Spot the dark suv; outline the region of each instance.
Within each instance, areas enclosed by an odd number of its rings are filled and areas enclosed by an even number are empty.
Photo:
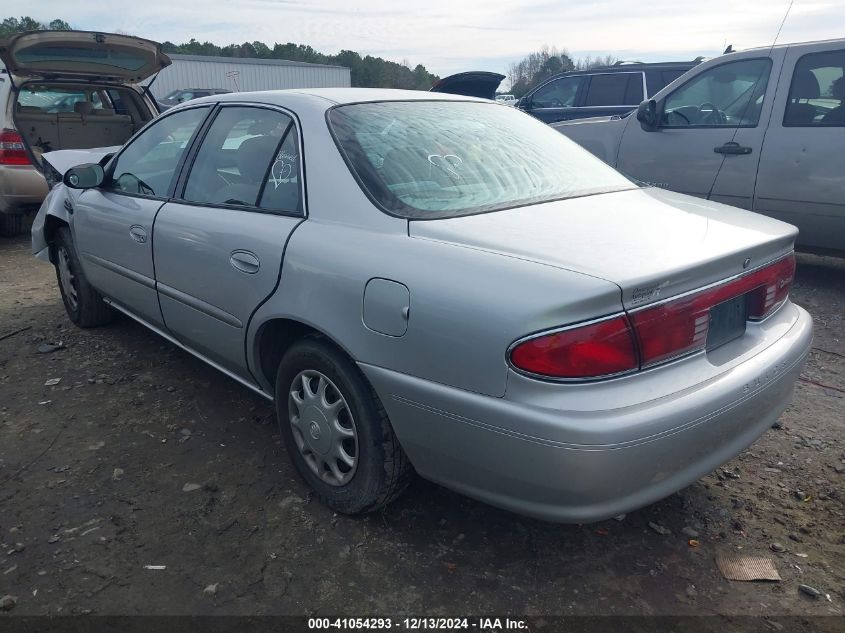
[[[547,80],[526,94],[518,103],[517,107],[548,123],[598,116],[623,115],[635,109],[643,101],[700,63],[702,57],[692,61],[656,63],[618,62],[611,66],[561,73]]]

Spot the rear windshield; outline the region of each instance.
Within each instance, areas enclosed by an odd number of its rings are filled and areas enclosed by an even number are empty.
[[[368,195],[387,212],[406,218],[429,219],[459,216],[599,193],[635,188],[633,183],[582,148],[545,124],[522,112],[493,103],[420,101],[394,102],[356,104],[336,107],[329,112],[330,127],[351,169]]]
[[[92,48],[88,46],[74,46],[65,44],[59,45],[40,43],[36,43],[15,52],[15,58],[20,65],[45,65],[63,69],[69,67],[76,63],[99,65],[133,71],[139,70],[149,61],[143,52],[137,52],[118,48],[104,47]]]

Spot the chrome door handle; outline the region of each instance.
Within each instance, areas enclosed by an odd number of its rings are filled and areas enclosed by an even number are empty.
[[[147,233],[143,226],[138,225],[134,225],[130,227],[129,234],[132,239],[137,242],[141,244],[145,243],[147,239]]]
[[[230,264],[238,271],[248,274],[254,274],[258,272],[260,267],[260,262],[257,256],[249,251],[238,250],[232,252],[230,258]]]
[[[752,153],[752,148],[740,145],[736,142],[729,142],[714,148],[714,152],[723,154],[734,155],[746,155]]]

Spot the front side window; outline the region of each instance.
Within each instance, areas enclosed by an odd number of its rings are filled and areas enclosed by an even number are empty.
[[[225,204],[256,207],[260,198],[262,208],[290,211],[297,211],[299,207],[299,154],[292,118],[278,111],[261,108],[239,106],[222,108],[211,125],[198,152],[186,184],[184,200],[207,204]]]
[[[585,195],[636,188],[633,183],[597,158],[545,124],[518,110],[500,107],[493,103],[411,101],[355,104],[333,108],[329,115],[330,127],[346,160],[362,187],[376,203],[389,213],[408,218],[443,218],[496,210]]]
[[[759,121],[771,68],[770,59],[751,59],[722,64],[702,72],[674,91],[665,100],[662,125],[666,127],[755,127]]]
[[[207,114],[209,108],[192,108],[164,117],[149,127],[120,153],[111,170],[111,178],[105,187],[115,191],[139,195],[161,197],[168,195],[168,191],[176,169],[194,133]]]
[[[531,98],[532,108],[571,107],[575,105],[575,101],[579,87],[584,77],[567,77],[550,82],[537,90]]]
[[[803,55],[796,64],[791,83],[784,119],[784,126],[845,126],[845,50],[839,50]]]
[[[585,100],[584,106],[606,106],[635,105],[640,103],[643,99],[643,92],[642,73],[616,73],[614,74],[598,74],[591,77]]]

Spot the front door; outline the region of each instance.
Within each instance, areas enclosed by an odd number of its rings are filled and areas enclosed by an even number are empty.
[[[541,86],[526,99],[525,110],[533,116],[547,123],[551,123],[563,121],[573,118],[577,118],[579,112],[576,108],[579,91],[585,80],[584,76],[570,76],[553,80]]]
[[[656,186],[745,208],[751,208],[757,167],[773,100],[770,84],[772,61],[767,57],[743,59],[714,66],[695,74],[686,82],[663,98],[662,117],[658,131],[645,131],[632,116],[623,134],[617,166],[623,173]],[[781,49],[773,53],[778,58],[784,54]]]
[[[160,303],[165,326],[178,340],[220,366],[250,381],[246,363],[245,334],[251,315],[274,290],[278,282],[287,238],[304,218],[299,137],[292,117],[277,109],[235,105],[221,107],[199,147],[187,177],[177,187],[176,198],[163,206],[155,222],[154,253]]]
[[[167,198],[180,161],[194,134],[209,111],[208,106],[178,112],[165,117],[153,124],[132,140],[108,166],[105,182],[101,187],[83,191],[74,203],[72,220],[75,242],[86,275],[94,287],[122,308],[155,325],[161,325],[162,321],[156,292],[152,245],[153,225],[155,217]]]

